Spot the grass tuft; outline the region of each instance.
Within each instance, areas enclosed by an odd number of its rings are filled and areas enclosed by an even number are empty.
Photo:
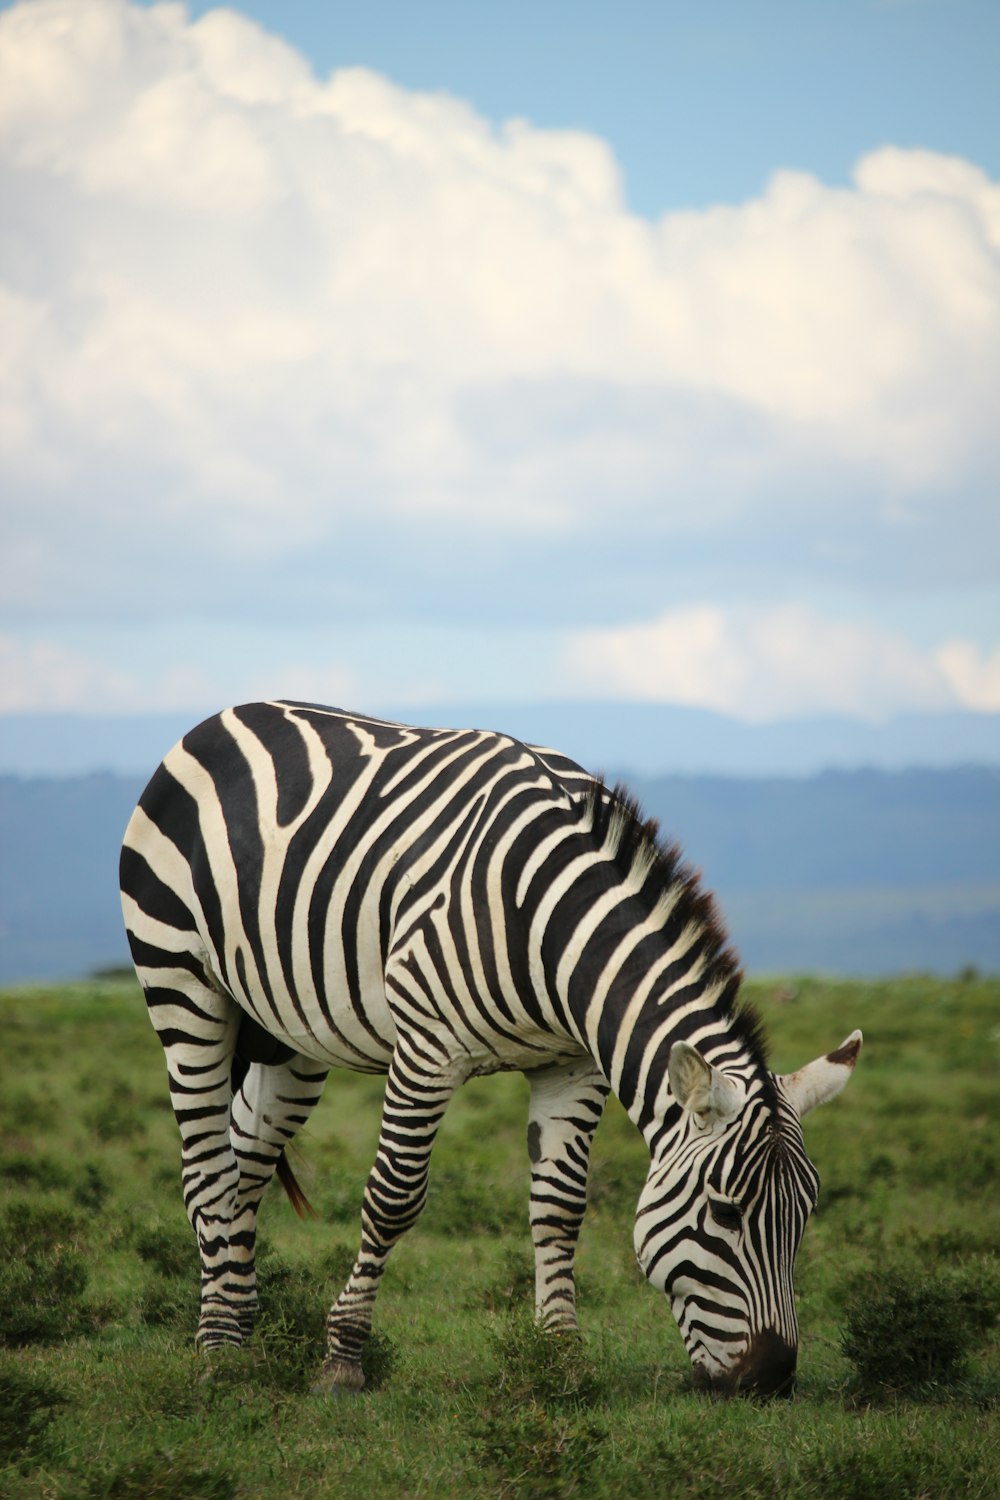
[[[539,1403],[548,1408],[561,1409],[592,1405],[599,1395],[600,1384],[594,1363],[579,1335],[573,1332],[546,1331],[525,1311],[518,1311],[503,1319],[493,1333],[493,1347],[499,1363],[499,1389],[508,1403]]]
[[[58,1387],[25,1371],[11,1355],[0,1357],[0,1467],[40,1456],[45,1451],[48,1427],[60,1409],[68,1404],[67,1398]]]
[[[0,1242],[4,1247],[4,1256],[0,1264],[0,1345],[14,1347],[57,1342],[89,1326],[91,1321],[81,1300],[90,1276],[83,1251],[82,1224],[75,1214],[48,1203],[15,1198],[0,1219]]]
[[[593,1419],[562,1413],[553,1414],[537,1403],[531,1402],[513,1411],[484,1411],[467,1428],[476,1466],[490,1470],[497,1484],[497,1497],[517,1496],[529,1500],[551,1500],[592,1494],[589,1475],[607,1435],[604,1426]]]
[[[71,1500],[236,1500],[237,1483],[229,1471],[218,1467],[209,1468],[197,1467],[169,1453],[161,1452],[139,1457],[112,1469],[88,1476],[83,1485],[73,1496]]]

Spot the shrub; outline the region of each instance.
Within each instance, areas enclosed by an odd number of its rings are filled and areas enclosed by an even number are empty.
[[[273,1338],[279,1337],[295,1344],[317,1344],[324,1336],[327,1307],[320,1279],[311,1266],[294,1266],[275,1255],[269,1255],[258,1269],[259,1330]]]
[[[13,1201],[0,1222],[0,1241],[6,1254],[0,1264],[0,1345],[15,1347],[56,1341],[74,1335],[86,1323],[86,1311],[79,1301],[88,1283],[88,1272],[79,1245],[81,1226],[75,1215],[58,1207],[17,1200]]]
[[[995,1269],[983,1264],[926,1273],[912,1265],[900,1264],[869,1273],[848,1298],[840,1347],[855,1367],[862,1388],[917,1393],[921,1387],[948,1382],[963,1372],[968,1359],[1000,1312],[1000,1282]]]
[[[333,1170],[324,1174],[323,1186],[318,1198],[318,1207],[322,1218],[327,1222],[345,1222],[360,1225],[364,1185],[364,1175],[341,1170]]]
[[[52,1157],[19,1152],[5,1157],[0,1162],[0,1176],[19,1187],[46,1190],[67,1188],[71,1183],[71,1175],[63,1165]]]
[[[198,1255],[196,1239],[190,1227],[185,1224],[155,1224],[144,1227],[135,1235],[134,1246],[140,1258],[163,1276],[172,1277],[195,1273],[198,1265]]]
[[[497,1275],[478,1292],[476,1301],[492,1312],[505,1312],[514,1308],[529,1308],[533,1303],[535,1280],[535,1269],[533,1255],[524,1248],[507,1246],[504,1251],[500,1269]]]
[[[430,1185],[425,1227],[430,1232],[444,1235],[499,1234],[524,1223],[526,1215],[526,1191],[519,1187],[517,1191],[476,1173],[470,1162],[468,1170],[460,1171],[443,1170],[434,1175]]]
[[[499,1362],[499,1388],[508,1401],[515,1403],[537,1403],[553,1408],[591,1404],[598,1395],[598,1380],[592,1363],[579,1336],[573,1332],[546,1331],[526,1312],[518,1312],[503,1320],[492,1339]]]
[[[137,1102],[134,1090],[125,1082],[118,1079],[104,1099],[86,1114],[87,1123],[102,1142],[117,1140],[128,1140],[145,1133],[145,1127],[137,1112]]]
[[[335,1294],[325,1278],[331,1277],[338,1291],[353,1266],[353,1254],[345,1249],[335,1249],[317,1266],[294,1266],[268,1251],[258,1269],[259,1310],[255,1333],[279,1387],[302,1390],[308,1387],[325,1354],[327,1312]],[[377,1330],[370,1335],[361,1357],[367,1390],[377,1390],[389,1380],[398,1362],[397,1344],[390,1336]]]
[[[7,1356],[0,1363],[0,1467],[39,1453],[44,1447],[47,1428],[59,1408],[67,1404],[67,1399],[58,1388],[25,1372],[13,1357]]]
[[[106,1176],[100,1167],[93,1163],[85,1163],[80,1177],[72,1188],[73,1199],[78,1205],[92,1212],[98,1212],[103,1206],[110,1194],[111,1189]]]
[[[328,1306],[321,1280],[313,1267],[293,1266],[277,1255],[268,1254],[263,1263],[258,1265],[258,1312],[254,1333],[255,1343],[266,1359],[273,1383],[283,1389],[303,1390],[322,1359],[325,1345],[325,1325]]]
[[[39,1095],[28,1090],[6,1087],[0,1101],[0,1128],[23,1135],[41,1128],[51,1127],[53,1119],[59,1112],[59,1102],[48,1095]]]
[[[194,1334],[198,1320],[200,1303],[197,1242],[187,1223],[153,1223],[140,1227],[132,1236],[134,1250],[154,1274],[142,1293],[139,1305],[140,1321],[149,1326],[174,1328]]]
[[[370,1335],[364,1347],[362,1355],[362,1369],[365,1376],[366,1390],[373,1391],[382,1388],[391,1378],[398,1364],[398,1346],[391,1336],[376,1329]]]
[[[175,1328],[181,1331],[189,1331],[192,1339],[198,1322],[200,1307],[200,1299],[197,1284],[193,1279],[190,1283],[180,1278],[169,1278],[157,1276],[142,1294],[139,1305],[139,1318],[146,1326]]]
[[[113,1470],[89,1476],[83,1489],[78,1491],[73,1500],[234,1500],[237,1490],[235,1481],[229,1472],[220,1468],[196,1468],[171,1454],[158,1453],[135,1459]]]

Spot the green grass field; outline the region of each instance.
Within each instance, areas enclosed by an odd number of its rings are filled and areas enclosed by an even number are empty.
[[[322,1357],[323,1315],[353,1257],[361,1189],[375,1148],[381,1081],[335,1073],[305,1136],[297,1167],[321,1219],[301,1224],[277,1193],[263,1205],[262,1325],[251,1349],[206,1363],[192,1353],[197,1309],[197,1255],[179,1200],[177,1132],[168,1106],[162,1056],[134,982],[3,992],[0,1078],[0,1496],[127,1500],[291,1500],[295,1497],[645,1496],[927,1500],[1000,1494],[1000,1281],[996,1254],[1000,1236],[1000,982],[970,977],[952,981],[916,977],[878,983],[762,982],[749,987],[768,1018],[776,1070],[794,1068],[862,1026],[867,1046],[847,1092],[806,1122],[806,1139],[824,1186],[799,1259],[800,1360],[797,1399],[768,1405],[710,1400],[691,1392],[687,1358],[665,1300],[645,1284],[632,1259],[632,1214],[647,1166],[643,1144],[617,1104],[610,1107],[595,1142],[590,1206],[578,1256],[582,1342],[539,1338],[532,1327],[525,1135],[527,1085],[516,1075],[475,1081],[454,1100],[435,1151],[430,1201],[420,1224],[395,1252],[377,1308],[369,1389],[359,1396],[311,1397],[307,1383]],[[854,1362],[841,1347],[850,1312]]]

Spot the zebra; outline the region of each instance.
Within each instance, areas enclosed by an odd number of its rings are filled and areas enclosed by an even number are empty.
[[[789,1393],[798,1351],[792,1268],[819,1181],[804,1147],[800,1118],[843,1088],[860,1053],[861,1031],[791,1075],[768,1071],[761,1018],[740,998],[741,973],[707,890],[622,785],[611,789],[563,754],[490,731],[415,727],[320,705],[277,700],[232,707],[195,727],[167,754],[143,793],[125,832],[120,865],[122,905],[132,957],[164,1054],[181,1143],[183,1201],[201,1253],[202,1296],[196,1346],[208,1352],[249,1338],[257,1306],[254,1248],[259,1203],[275,1172],[301,1213],[308,1206],[284,1152],[319,1100],[329,1072],[339,1068],[387,1075],[377,1153],[361,1199],[361,1243],[349,1279],[328,1313],[326,1356],[314,1389],[331,1394],[364,1386],[361,1358],[387,1257],[424,1207],[434,1137],[454,1091],[471,1077],[518,1069],[529,1082],[528,1145],[536,1317],[547,1330],[577,1330],[573,1257],[585,1209],[590,1145],[609,1093],[615,1094],[647,1143],[651,1165],[635,1211],[634,1247],[640,1267],[671,1304],[699,1387],[725,1393]]]

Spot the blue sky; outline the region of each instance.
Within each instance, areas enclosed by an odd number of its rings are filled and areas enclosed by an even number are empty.
[[[0,455],[7,561],[0,610],[0,712],[208,710],[250,695],[302,696],[376,708],[560,698],[627,699],[706,706],[755,722],[830,711],[874,719],[910,709],[1000,710],[997,398],[1000,378],[1000,129],[993,82],[1000,57],[1000,6],[964,0],[454,5],[250,3],[224,10],[92,0],[29,0],[0,8]]]
[[[1000,123],[995,97],[1000,51],[1000,8],[991,0],[711,0],[694,6],[673,0],[511,0],[505,4],[469,4],[467,0],[431,0],[419,6],[384,0],[365,6],[298,0],[253,0],[238,9],[296,45],[321,75],[350,64],[376,68],[410,90],[451,92],[495,122],[521,115],[540,127],[589,131],[610,142],[625,174],[625,196],[633,211],[652,217],[672,209],[734,202],[757,195],[777,165],[813,171],[829,184],[847,184],[856,159],[883,141],[968,156],[996,177],[1000,168]],[[199,2],[188,7],[195,16],[212,7]]]

